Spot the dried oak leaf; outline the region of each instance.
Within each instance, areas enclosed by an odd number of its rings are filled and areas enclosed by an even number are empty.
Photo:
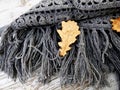
[[[118,32],[120,32],[120,16],[119,18],[113,19],[111,19],[112,25],[112,29]]]
[[[67,51],[71,49],[70,44],[74,43],[76,40],[76,36],[78,36],[80,34],[79,27],[75,21],[70,21],[70,20],[66,22],[64,21],[62,21],[62,30],[57,30],[62,40],[62,41],[58,43],[61,48],[60,49],[60,54],[61,56],[65,56]]]

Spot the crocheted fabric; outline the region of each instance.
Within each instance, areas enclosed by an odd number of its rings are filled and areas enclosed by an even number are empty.
[[[104,86],[108,85],[107,80],[107,74],[111,72],[116,72],[119,77],[120,71],[120,38],[119,33],[113,32],[110,20],[112,18],[116,18],[120,16],[120,0],[43,0],[37,5],[11,23],[7,30],[2,33],[2,37],[0,45],[0,66],[1,70],[7,73],[10,77],[14,79],[19,78],[20,81],[23,82],[34,74],[38,76],[40,81],[45,83],[49,81],[51,77],[57,73],[59,73],[61,78],[61,85],[70,84],[78,84],[81,86],[96,85],[97,87]],[[66,21],[68,20],[73,20],[77,22],[80,27],[81,34],[77,37],[77,41],[71,45],[72,49],[63,57],[59,56],[59,48],[58,43],[61,39],[56,30],[61,28],[61,21]]]

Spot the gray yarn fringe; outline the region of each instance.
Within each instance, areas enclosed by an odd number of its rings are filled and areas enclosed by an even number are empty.
[[[35,75],[39,76],[39,81],[43,82],[44,83],[49,82],[50,78],[54,75],[58,73],[60,74],[61,85],[72,84],[78,84],[82,86],[96,85],[96,87],[103,87],[110,84],[106,80],[107,78],[107,74],[111,72],[115,72],[117,70],[120,74],[120,37],[117,33],[112,31],[111,29],[105,30],[101,28],[95,28],[91,30],[82,28],[82,26],[80,29],[81,33],[77,38],[76,36],[77,40],[74,44],[71,45],[72,49],[68,52],[66,56],[62,57],[59,56],[59,48],[58,43],[61,39],[57,32],[58,25],[53,25],[51,26],[33,27],[24,29],[22,30],[14,30],[10,27],[2,33],[0,47],[0,69],[5,72],[12,78],[13,78],[15,81],[17,77],[23,83],[30,77],[35,74]]]
[[[1,50],[1,55],[0,66],[1,70],[6,72],[9,76],[15,79],[18,77],[20,81],[25,82],[25,80],[29,78],[33,73],[35,73],[39,74],[41,81],[45,81],[47,79],[56,72],[58,72],[60,67],[61,62],[59,57],[58,50],[56,31],[51,29],[53,28],[51,27],[47,26],[49,27],[31,28],[27,29],[29,30],[23,30],[15,31],[10,28],[9,28],[5,31],[2,33]]]
[[[63,62],[61,68],[61,73],[62,78],[61,81],[63,84],[70,82],[70,83],[72,82],[77,83],[81,86],[87,85],[96,85],[98,87],[100,85],[104,86],[105,85],[107,84],[106,78],[107,73],[109,73],[109,67],[103,63],[104,62],[104,56],[106,52],[107,48],[108,50],[109,41],[108,37],[105,31],[103,30],[95,30],[89,31],[91,30],[86,30],[86,31],[81,28],[80,30],[81,32],[80,36],[78,37],[78,41],[77,41],[75,46],[73,46],[71,51],[68,54],[63,60]],[[103,42],[104,40],[104,44],[103,46]]]

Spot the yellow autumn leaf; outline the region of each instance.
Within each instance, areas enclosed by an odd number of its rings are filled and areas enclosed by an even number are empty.
[[[67,51],[71,49],[70,45],[76,41],[76,36],[78,36],[80,34],[79,27],[75,21],[70,21],[70,20],[66,22],[64,21],[62,21],[62,30],[57,30],[62,40],[62,41],[58,43],[61,48],[60,49],[60,54],[61,56],[65,56]]]
[[[120,16],[119,18],[113,19],[111,19],[112,25],[112,29],[118,32],[120,32]]]

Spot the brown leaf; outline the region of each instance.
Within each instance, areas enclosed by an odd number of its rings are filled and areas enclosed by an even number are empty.
[[[120,16],[119,18],[113,19],[111,19],[112,25],[112,29],[118,32],[120,32]]]
[[[62,41],[58,43],[61,48],[60,49],[60,55],[62,56],[66,55],[66,52],[71,49],[70,44],[74,43],[76,40],[76,36],[78,36],[80,34],[79,27],[75,21],[66,21],[68,22],[63,21],[62,24],[62,30],[57,30],[62,40]]]

